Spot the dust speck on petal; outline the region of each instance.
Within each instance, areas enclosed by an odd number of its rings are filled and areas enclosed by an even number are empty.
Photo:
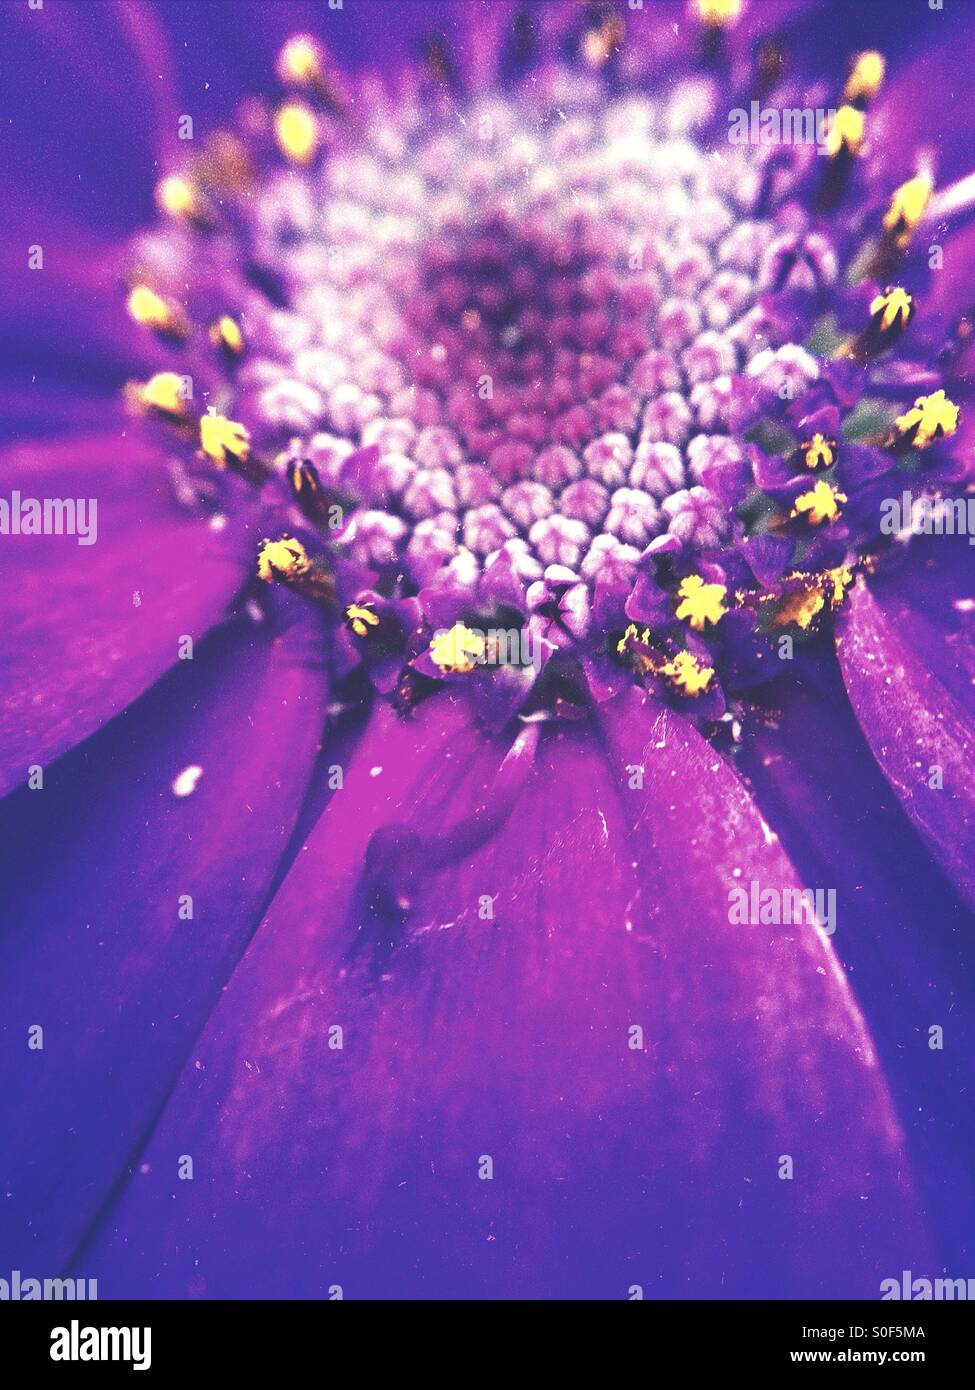
[[[190,796],[195,790],[204,769],[198,765],[189,765],[180,772],[171,784],[171,791],[176,797],[183,798]]]

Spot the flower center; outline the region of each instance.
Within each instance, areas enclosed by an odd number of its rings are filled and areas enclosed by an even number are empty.
[[[857,57],[822,146],[741,144],[723,132],[715,71],[736,6],[700,6],[702,44],[698,74],[632,89],[614,70],[625,28],[600,6],[580,39],[581,68],[551,57],[481,100],[454,96],[449,59],[438,45],[396,96],[365,78],[349,102],[315,41],[303,35],[282,50],[278,73],[293,93],[271,110],[255,105],[244,116],[248,143],[219,135],[189,173],[163,179],[157,197],[177,229],[139,244],[127,307],[135,319],[199,363],[200,315],[224,374],[204,384],[205,413],[187,400],[180,371],[164,371],[131,391],[137,406],[197,436],[197,459],[265,486],[278,511],[256,565],[260,579],[288,584],[343,614],[347,633],[385,686],[406,666],[419,676],[465,678],[511,644],[481,631],[480,619],[501,614],[535,642],[530,663],[554,691],[575,662],[593,691],[614,686],[607,663],[695,702],[703,718],[717,718],[724,694],[767,678],[779,653],[837,607],[881,536],[876,488],[901,471],[938,478],[939,442],[957,431],[960,412],[929,371],[908,360],[899,376],[879,361],[915,318],[914,295],[889,281],[925,215],[934,185],[925,167],[895,190],[865,243],[862,216],[841,217],[867,131],[866,113],[884,75],[880,54]],[[182,493],[215,509],[221,489],[190,471],[176,479]],[[775,83],[779,67],[760,58],[753,80]]]
[[[741,451],[726,433],[731,376],[769,346],[769,330],[755,297],[774,280],[836,274],[829,247],[818,246],[819,261],[780,266],[787,242],[770,218],[752,215],[761,184],[747,150],[709,159],[682,131],[696,91],[685,83],[664,106],[636,97],[601,106],[586,84],[556,94],[548,111],[516,101],[485,104],[449,121],[386,113],[361,146],[331,160],[320,173],[290,172],[261,191],[255,214],[265,253],[284,274],[290,308],[268,311],[253,340],[257,352],[241,375],[259,438],[315,465],[323,484],[347,495],[356,512],[341,542],[355,560],[377,569],[402,566],[414,583],[473,581],[504,554],[527,584],[552,564],[570,568],[591,588],[598,580],[632,581],[643,547],[664,533],[701,548],[717,544],[728,532],[726,509],[703,481],[714,465],[740,463]]]

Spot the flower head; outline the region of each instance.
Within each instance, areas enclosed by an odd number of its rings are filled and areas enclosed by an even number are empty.
[[[159,217],[110,257],[126,351],[119,423],[97,440],[9,458],[11,476],[66,498],[65,471],[100,493],[104,546],[80,561],[53,550],[31,571],[26,526],[8,579],[11,706],[1,723],[10,795],[0,807],[16,928],[0,991],[3,1016],[48,1028],[44,1070],[12,1066],[2,1231],[17,1263],[68,1264],[80,1249],[101,1279],[144,1294],[415,1297],[815,1296],[876,1296],[880,1276],[966,1247],[952,1227],[975,1201],[931,1177],[963,1126],[968,1009],[955,984],[975,895],[975,802],[971,790],[970,552],[884,526],[882,504],[903,494],[968,513],[973,365],[964,219],[975,198],[971,177],[897,118],[916,77],[867,24],[825,80],[788,5],[705,0],[689,5],[471,4],[403,61],[348,62],[352,31],[311,3],[241,90],[234,125],[171,148],[144,188]],[[167,0],[131,19],[159,98]],[[930,1123],[928,1030],[950,1017],[956,1032]],[[781,915],[814,882],[834,885],[808,914]],[[931,263],[935,235],[959,253],[942,282]],[[812,7],[820,38],[850,7]],[[171,1156],[197,1170],[173,1194]],[[179,39],[186,63],[221,50]],[[361,1],[379,36],[387,6]]]

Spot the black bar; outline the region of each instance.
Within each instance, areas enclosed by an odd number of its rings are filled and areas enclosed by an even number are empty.
[[[144,1365],[139,1375],[242,1371],[251,1382],[262,1373],[307,1372],[317,1366],[323,1380],[337,1367],[336,1355],[350,1354],[349,1333],[388,1333],[403,1315],[393,1304],[360,1302],[353,1310],[326,1300],[319,1302],[28,1302],[0,1304],[0,1326],[5,1366],[18,1365],[23,1376],[49,1368],[67,1381],[80,1372],[134,1374],[137,1359]],[[577,1354],[580,1329],[586,1340],[607,1330],[624,1338],[613,1350],[630,1355],[637,1351],[644,1370],[673,1365],[685,1372],[704,1370],[745,1373],[752,1369],[785,1371],[796,1365],[829,1366],[872,1365],[888,1370],[941,1370],[963,1375],[970,1360],[972,1333],[971,1305],[964,1302],[646,1302],[640,1309],[628,1308],[586,1333],[575,1319],[564,1335],[554,1334],[545,1320],[535,1324],[533,1337],[549,1362]],[[430,1368],[438,1361],[444,1374],[465,1375],[449,1347],[469,1315],[496,1336],[507,1315],[495,1306],[472,1313],[453,1304],[448,1315],[427,1316],[414,1307],[408,1315],[409,1338],[361,1342],[363,1366],[372,1370],[385,1345],[399,1374],[417,1365],[417,1354]],[[129,1353],[129,1360],[55,1360],[54,1348],[80,1356],[85,1351]],[[127,1329],[133,1336],[107,1334],[103,1342],[100,1329]]]

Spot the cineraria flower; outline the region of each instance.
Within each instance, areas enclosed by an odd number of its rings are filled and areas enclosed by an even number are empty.
[[[973,1203],[965,1168],[975,849],[971,555],[964,523],[973,489],[969,97],[941,110],[971,35],[945,13],[892,18],[891,8],[702,0],[206,5],[119,3],[6,16],[13,51],[37,54],[11,91],[70,155],[40,145],[31,188],[8,190],[17,229],[7,267],[19,373],[6,399],[18,441],[5,455],[4,927],[0,1242],[13,1268],[96,1276],[103,1296],[488,1298],[871,1297],[900,1270],[965,1273]],[[102,189],[106,236],[50,213],[57,181]],[[152,180],[140,181],[127,134],[158,120],[165,138]],[[244,34],[258,38],[264,76],[233,70]],[[77,169],[75,139],[115,167]],[[210,113],[231,89],[238,109],[225,126]]]

